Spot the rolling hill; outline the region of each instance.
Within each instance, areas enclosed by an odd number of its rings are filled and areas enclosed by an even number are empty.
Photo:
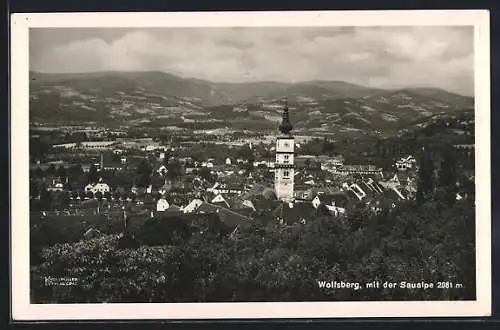
[[[275,127],[283,107],[283,97],[287,97],[296,129],[300,132],[330,133],[343,130],[376,131],[397,130],[417,120],[437,114],[473,109],[473,98],[459,95],[435,88],[410,88],[398,90],[376,89],[338,81],[313,81],[296,83],[266,82],[238,83],[217,83],[204,80],[184,78],[163,72],[106,72],[79,74],[49,74],[30,72],[30,121],[46,123],[70,123],[97,122],[105,124],[171,126],[188,127],[197,123],[219,127],[227,127],[261,129],[271,129]]]

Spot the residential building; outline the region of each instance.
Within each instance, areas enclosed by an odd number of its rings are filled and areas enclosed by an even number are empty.
[[[110,192],[111,189],[110,189],[109,185],[103,182],[102,183],[102,178],[98,183],[94,184],[89,184],[85,187],[85,191],[86,193],[91,192],[94,194],[100,192],[98,193],[102,193],[102,194]]]
[[[157,201],[156,205],[156,209],[158,212],[162,212],[166,211],[169,207],[170,206],[168,202],[165,198],[162,197]]]
[[[355,174],[374,175],[378,175],[383,176],[382,169],[377,167],[373,165],[340,165],[342,166],[338,166],[333,170],[333,174],[334,173],[345,175]]]
[[[416,162],[415,158],[411,155],[404,157],[396,161],[395,166],[398,170],[402,171],[406,171],[407,169],[411,169],[415,167],[416,163]]]

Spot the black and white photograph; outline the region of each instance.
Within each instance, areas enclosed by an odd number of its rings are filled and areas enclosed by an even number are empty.
[[[425,301],[426,315],[488,315],[490,306],[489,88],[488,71],[488,15],[482,12],[442,13],[443,17],[377,12],[364,16],[330,12],[331,18],[307,15],[293,23],[302,13],[243,14],[227,13],[203,22],[203,14],[157,26],[163,14],[155,20],[138,13],[118,19],[116,14],[61,15],[61,24],[40,14],[16,20],[26,40],[17,42],[26,58],[12,61],[13,90],[12,121],[25,128],[13,129],[13,177],[13,200],[13,254],[13,271],[22,275],[24,289],[19,290],[24,309],[52,307],[52,318],[58,318],[56,305],[66,305],[77,318],[102,306],[126,306],[121,318],[133,317],[137,304],[152,303],[179,306],[162,311],[168,317],[211,317],[308,317],[304,310],[317,310],[317,316],[415,316]],[[222,312],[211,303],[226,303]],[[245,24],[251,15],[256,23]],[[231,315],[232,304],[240,309]]]

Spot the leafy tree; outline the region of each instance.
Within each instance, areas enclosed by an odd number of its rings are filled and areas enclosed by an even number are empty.
[[[43,210],[49,210],[52,208],[53,200],[52,196],[49,191],[48,191],[45,189],[40,192],[40,209]]]
[[[173,180],[181,176],[182,174],[182,167],[179,161],[177,160],[172,160],[170,161],[169,161],[166,167],[167,167],[167,171],[166,175],[169,179]]]
[[[33,172],[33,178],[43,178],[43,173],[42,169],[38,166],[37,167]]]
[[[243,145],[245,146],[240,147],[237,152],[237,156],[245,160],[250,160],[251,158],[253,162],[254,157],[252,149],[250,149],[248,145]]]
[[[95,198],[100,201],[103,199],[103,193],[102,193],[99,191],[97,191],[94,195]]]
[[[334,143],[330,141],[325,137],[323,143],[323,154],[331,154],[335,153],[336,150],[335,145]]]
[[[138,236],[144,244],[152,246],[159,245],[166,245],[184,243],[191,235],[191,231],[184,219],[177,217],[162,217],[160,218],[153,218],[148,220],[140,229],[137,234]]]
[[[50,164],[50,165],[47,169],[47,174],[51,176],[52,176],[56,174],[56,169],[54,164]]]
[[[40,191],[38,187],[38,183],[36,181],[32,180],[30,180],[30,196],[35,197],[39,196],[40,195]]]
[[[96,166],[92,164],[87,175],[88,183],[97,183],[99,179],[99,175],[100,176]]]
[[[51,147],[51,145],[45,141],[44,141],[39,138],[30,138],[29,143],[29,153],[32,158],[39,160],[43,160],[46,156]]]
[[[202,168],[199,170],[199,174],[201,178],[209,182],[209,183],[213,183],[215,182],[215,178],[211,173],[210,169],[206,168]]]
[[[143,187],[149,185],[151,181],[152,167],[150,163],[146,160],[142,160],[139,164],[137,170],[138,175],[139,173],[138,185]]]
[[[60,180],[64,182],[65,181],[67,176],[67,172],[66,168],[62,165],[60,165],[57,170],[57,175],[60,179]]]
[[[446,204],[449,205],[454,203],[456,199],[455,197],[457,192],[457,166],[455,157],[452,152],[448,149],[444,151],[443,158],[440,169],[439,174],[439,183],[440,187],[444,190],[444,199]]]
[[[432,158],[430,157],[428,153],[423,153],[420,163],[419,167],[417,184],[417,203],[421,204],[428,200],[430,196],[434,190],[434,166]]]
[[[78,164],[74,165],[68,169],[68,174],[70,178],[75,179],[83,175],[84,173],[83,169],[81,164]]]
[[[357,205],[345,216],[332,217],[325,213],[312,215],[305,224],[280,225],[273,220],[256,219],[226,233],[219,230],[211,230],[217,217],[207,218],[176,216],[148,219],[134,234],[130,229],[123,236],[109,235],[73,243],[56,244],[43,250],[41,263],[32,268],[32,284],[34,300],[38,302],[172,302],[273,301],[420,300],[475,299],[475,219],[474,198],[445,207],[437,205],[440,201],[432,201],[419,205],[411,201],[375,213],[363,205]],[[464,283],[464,289],[409,290],[399,289],[328,290],[319,288],[317,280],[342,279],[364,283],[375,280],[386,281],[452,281]],[[78,285],[70,287],[46,288],[40,280],[47,276],[70,276],[79,278]]]

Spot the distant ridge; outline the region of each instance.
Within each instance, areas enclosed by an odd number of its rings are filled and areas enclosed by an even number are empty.
[[[320,87],[339,88],[353,88],[379,90],[382,91],[411,90],[432,93],[437,91],[445,93],[453,94],[465,97],[473,97],[471,96],[449,91],[442,88],[432,87],[411,87],[393,88],[371,87],[364,86],[360,84],[336,80],[309,80],[294,82],[288,82],[268,80],[245,82],[217,82],[205,79],[190,77],[182,77],[181,75],[157,70],[137,71],[97,71],[87,72],[65,73],[48,73],[29,70],[30,78],[41,79],[85,79],[109,76],[116,76],[129,78],[138,77],[142,75],[147,75],[168,76],[174,79],[193,81],[203,83],[225,86],[235,85],[238,86],[247,86],[263,84],[264,85],[280,85],[284,86],[303,85],[311,85]]]
[[[30,120],[44,122],[91,121],[116,124],[174,126],[183,128],[196,127],[225,127],[263,129],[273,128],[281,110],[283,97],[288,97],[293,120],[299,122],[298,126],[308,130],[313,129],[318,133],[352,129],[368,131],[395,129],[409,122],[438,113],[459,111],[473,108],[474,102],[473,97],[467,97],[436,88],[377,89],[340,81],[312,81],[289,83],[268,81],[258,82],[223,83],[184,77],[158,71],[134,72],[107,71],[86,73],[50,73],[30,72]]]

